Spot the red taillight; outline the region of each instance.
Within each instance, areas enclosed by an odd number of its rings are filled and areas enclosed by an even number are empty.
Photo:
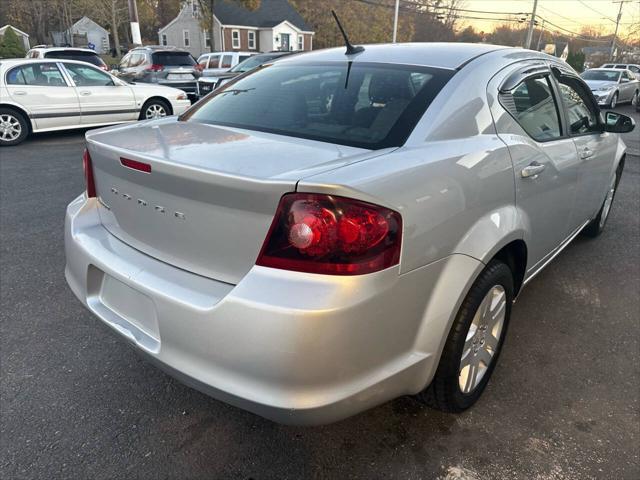
[[[204,69],[204,65],[200,64],[196,64],[195,67],[196,70],[200,72],[202,72]]]
[[[85,179],[87,197],[96,197],[96,191],[93,173],[92,163],[90,155],[86,148],[83,155],[83,167]]]
[[[397,264],[400,257],[402,222],[400,214],[389,209],[357,200],[329,195],[305,193],[291,193],[282,197],[272,224],[256,263],[261,266],[312,273],[339,275],[355,275],[375,272]]]
[[[162,71],[164,67],[163,65],[157,64],[151,64],[147,69],[148,71],[157,72]]]

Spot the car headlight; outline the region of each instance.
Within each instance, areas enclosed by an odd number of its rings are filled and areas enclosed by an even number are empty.
[[[178,100],[187,100],[188,98],[187,94],[185,93],[181,93],[175,98]]]
[[[601,87],[597,89],[596,90],[596,91],[603,92],[607,92],[613,89],[615,87],[611,86],[606,86],[608,87]]]

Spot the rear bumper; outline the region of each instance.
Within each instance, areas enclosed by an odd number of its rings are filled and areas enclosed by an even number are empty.
[[[469,276],[480,267],[480,263],[459,254],[400,276],[394,267],[374,274],[352,277],[313,275],[255,267],[235,286],[189,273],[147,256],[116,239],[100,223],[95,201],[80,196],[68,206],[65,225],[66,277],[72,292],[101,320],[151,358],[153,362],[186,383],[218,399],[276,421],[293,424],[321,424],[336,421],[399,396],[418,392],[431,380],[457,301],[458,278]]]

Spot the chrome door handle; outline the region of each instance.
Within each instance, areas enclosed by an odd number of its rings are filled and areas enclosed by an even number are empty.
[[[582,159],[586,159],[591,157],[592,155],[593,157],[593,151],[591,150],[587,147],[585,147],[580,153],[580,158]]]
[[[526,167],[521,171],[521,176],[524,178],[536,177],[539,174],[545,169],[545,165],[535,161]]]
[[[14,94],[17,95],[22,96],[27,94],[27,92],[23,91],[15,91]]]
[[[87,96],[91,95],[91,92],[89,91],[80,91],[79,94],[83,96]]]

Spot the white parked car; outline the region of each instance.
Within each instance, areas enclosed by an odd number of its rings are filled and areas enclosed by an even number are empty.
[[[28,133],[107,125],[144,119],[157,118],[184,112],[191,104],[186,95],[182,90],[150,84],[129,84],[85,62],[67,60],[43,59],[11,59],[0,61],[0,146],[17,145],[25,139]]]
[[[257,54],[257,52],[215,52],[211,53],[207,53],[200,56],[197,61],[203,76],[214,76],[228,71],[251,56]]]

